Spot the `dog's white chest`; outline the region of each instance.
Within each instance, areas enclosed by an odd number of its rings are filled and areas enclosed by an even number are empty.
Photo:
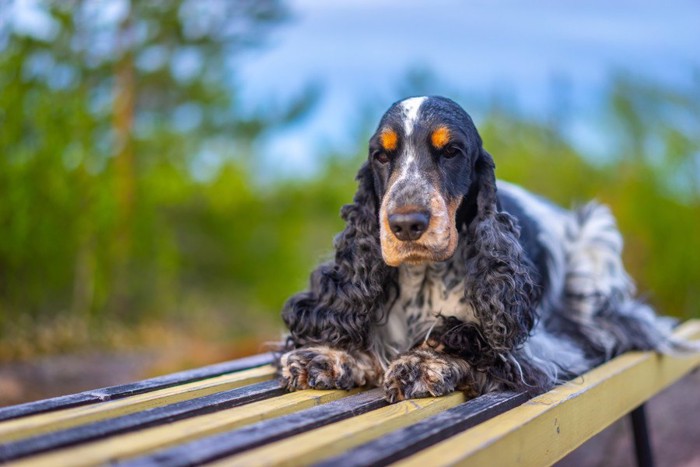
[[[399,295],[390,308],[386,329],[389,340],[399,353],[407,350],[424,339],[436,322],[438,315],[453,316],[463,321],[475,321],[476,317],[472,308],[464,297],[464,274],[451,261],[415,266],[402,265],[399,269]]]

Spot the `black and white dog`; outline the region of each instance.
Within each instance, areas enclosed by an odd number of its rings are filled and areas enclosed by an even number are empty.
[[[311,275],[309,290],[291,297],[282,314],[290,333],[279,362],[281,375],[289,389],[325,389],[383,385],[389,400],[442,395],[459,389],[475,396],[493,390],[525,388],[537,393],[569,379],[618,354],[633,349],[672,351],[682,345],[670,339],[671,320],[657,317],[650,307],[634,299],[634,287],[621,262],[622,239],[608,207],[593,203],[569,212],[515,185],[495,181],[493,158],[482,148],[482,141],[469,115],[453,101],[440,97],[416,97],[397,102],[386,112],[369,144],[369,158],[357,175],[359,186],[353,202],[341,210],[347,227],[335,239],[335,259],[317,268]]]

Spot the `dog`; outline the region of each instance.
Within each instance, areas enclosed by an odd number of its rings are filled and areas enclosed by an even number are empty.
[[[621,262],[622,238],[609,208],[594,202],[570,212],[516,185],[496,180],[494,158],[483,148],[482,140],[470,116],[456,103],[444,97],[413,97],[395,103],[386,111],[369,143],[369,157],[357,173],[358,189],[352,202],[340,210],[347,227],[334,239],[335,258],[312,272],[308,290],[290,297],[281,313],[289,332],[279,359],[279,372],[287,389],[349,389],[359,386],[382,386],[389,401],[444,395],[459,389],[471,397],[498,390],[525,390],[537,394],[568,380],[621,353],[632,349],[673,352],[684,346],[671,338],[672,320],[657,316],[649,306],[635,298],[635,287]]]

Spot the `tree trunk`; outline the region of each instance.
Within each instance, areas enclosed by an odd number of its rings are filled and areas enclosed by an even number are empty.
[[[129,291],[128,268],[131,256],[134,214],[136,200],[135,159],[133,148],[133,125],[135,109],[135,83],[133,57],[133,47],[132,12],[131,3],[127,2],[128,12],[120,23],[117,38],[117,52],[120,56],[115,67],[115,74],[113,127],[115,136],[114,181],[115,198],[117,207],[114,246],[113,306],[116,313],[122,314],[128,305]]]

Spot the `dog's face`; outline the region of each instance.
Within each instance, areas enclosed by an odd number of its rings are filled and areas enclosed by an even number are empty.
[[[381,249],[384,261],[391,266],[448,260],[455,252],[458,239],[456,220],[457,211],[473,182],[475,161],[481,150],[481,140],[471,119],[462,108],[449,99],[438,97],[415,97],[395,103],[384,115],[375,134],[370,139],[369,158],[373,173],[375,190],[380,202],[379,217]]]

